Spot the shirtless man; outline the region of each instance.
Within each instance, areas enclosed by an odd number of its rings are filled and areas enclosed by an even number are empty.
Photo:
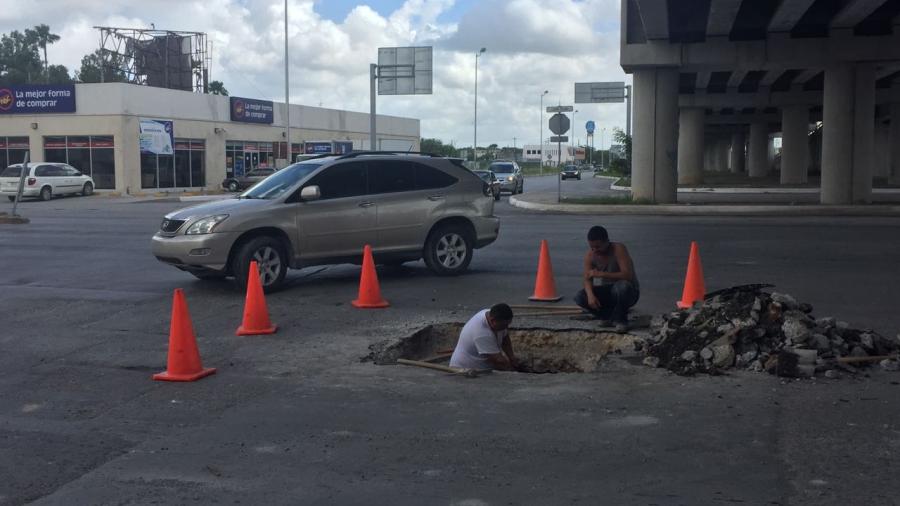
[[[584,263],[583,289],[578,292],[575,297],[576,304],[593,314],[603,327],[614,323],[616,332],[624,332],[628,330],[628,309],[636,304],[640,295],[639,284],[632,260],[624,244],[609,241],[608,233],[604,227],[594,226],[588,232],[589,251],[585,254]]]

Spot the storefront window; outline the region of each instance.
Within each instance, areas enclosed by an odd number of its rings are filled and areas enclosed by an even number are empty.
[[[205,186],[205,141],[201,139],[175,139],[174,155],[158,155],[146,153],[141,153],[142,188],[182,188],[201,187]]]
[[[48,162],[67,163],[86,175],[92,176],[96,189],[115,189],[114,141],[112,136],[46,136],[44,140],[44,160]]]
[[[275,154],[274,150],[278,147],[276,143],[267,142],[245,141],[226,141],[226,177],[240,176],[251,170],[258,168],[275,168]]]

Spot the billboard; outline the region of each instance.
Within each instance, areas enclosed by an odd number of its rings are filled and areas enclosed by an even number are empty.
[[[378,95],[432,94],[433,64],[433,51],[431,46],[422,46],[420,47],[391,47],[378,49]]]
[[[75,93],[75,85],[21,85],[5,87],[0,87],[0,114],[30,114],[53,113],[72,113],[76,112]]]
[[[332,153],[332,145],[331,141],[314,141],[310,142],[304,142],[304,149],[306,154],[328,154]]]
[[[170,155],[174,153],[174,148],[173,121],[146,119],[140,119],[139,124],[140,132],[139,136],[141,153],[154,154]]]
[[[266,124],[272,124],[274,120],[274,106],[272,101],[268,101],[237,97],[230,97],[231,121]]]
[[[594,83],[575,83],[575,103],[616,103],[625,101],[625,82],[596,82]]]

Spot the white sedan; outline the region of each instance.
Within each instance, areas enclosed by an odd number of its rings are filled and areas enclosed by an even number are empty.
[[[28,164],[28,170],[23,187],[22,197],[37,197],[47,202],[55,195],[75,194],[92,195],[94,188],[94,183],[91,177],[83,174],[73,167],[63,163],[51,163],[37,162]],[[15,199],[23,167],[22,164],[16,164],[8,167],[0,173],[0,194],[7,196],[11,202]]]

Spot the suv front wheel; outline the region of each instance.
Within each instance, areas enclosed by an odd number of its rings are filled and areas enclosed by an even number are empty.
[[[456,275],[466,270],[472,258],[473,252],[473,243],[468,230],[458,225],[442,225],[431,233],[425,245],[424,260],[429,269],[442,276]]]
[[[281,241],[273,237],[267,236],[260,236],[252,239],[243,244],[234,256],[232,262],[232,271],[237,282],[242,288],[246,288],[251,260],[256,260],[259,268],[260,282],[265,292],[270,292],[278,289],[283,281],[288,268],[287,256]]]

